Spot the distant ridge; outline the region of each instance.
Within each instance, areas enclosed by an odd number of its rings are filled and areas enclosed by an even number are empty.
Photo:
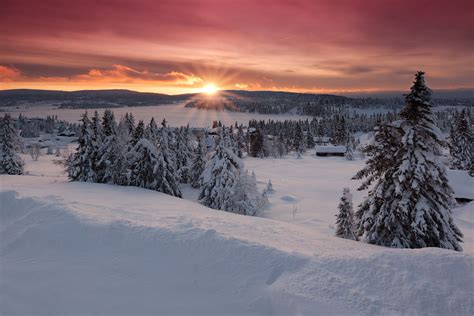
[[[65,108],[87,108],[137,106],[145,106],[169,104],[186,101],[197,98],[201,95],[197,93],[172,95],[148,92],[140,92],[122,89],[112,90],[88,90],[68,91],[46,90],[22,89],[14,89],[12,90],[0,90],[0,106],[39,105],[44,104],[48,104]],[[255,100],[267,100],[290,99],[305,97],[318,97],[331,95],[323,95],[307,93],[302,93],[265,91],[225,90],[221,90],[219,96],[224,99],[244,98]],[[341,96],[330,96],[337,98],[346,98]]]
[[[186,107],[193,107],[211,109],[225,109],[235,111],[244,111],[264,113],[283,113],[295,107],[297,112],[301,112],[298,108],[304,107],[352,105],[358,107],[393,105],[400,106],[403,102],[403,92],[392,91],[375,93],[342,95],[305,93],[277,91],[222,90],[214,99],[198,93],[172,95],[149,92],[141,92],[123,89],[63,91],[53,90],[18,89],[12,90],[0,90],[0,106],[6,107],[13,106],[26,106],[49,105],[64,108],[114,108],[118,107],[151,106],[186,102]],[[440,90],[434,91],[434,99],[449,101],[435,102],[440,105],[473,105],[474,89],[458,89],[456,90]],[[458,100],[455,104],[449,100]]]

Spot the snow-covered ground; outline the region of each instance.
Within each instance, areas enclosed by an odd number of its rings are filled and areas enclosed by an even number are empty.
[[[160,123],[164,117],[170,126],[184,126],[189,124],[193,127],[207,127],[212,126],[213,121],[220,121],[225,125],[229,126],[236,122],[246,124],[252,119],[261,120],[266,120],[271,119],[277,121],[282,121],[288,119],[307,119],[307,116],[294,115],[290,114],[286,115],[277,115],[233,112],[227,111],[201,110],[194,108],[186,108],[183,102],[178,104],[154,106],[126,107],[112,109],[118,119],[123,116],[126,112],[132,112],[136,120],[143,120],[147,122],[153,117]],[[86,109],[60,109],[56,107],[41,105],[43,106],[21,107],[5,107],[0,109],[7,113],[11,113],[12,117],[17,117],[20,113],[29,117],[45,117],[48,115],[57,116],[59,120],[64,120],[70,122],[78,122]],[[101,117],[105,109],[87,109],[90,114],[97,110]]]
[[[176,198],[156,192],[137,188],[85,183],[69,183],[57,165],[52,164],[53,156],[45,156],[35,163],[26,157],[29,176],[0,176],[0,315],[74,315],[83,314],[118,315],[353,315],[362,314],[381,315],[472,315],[474,311],[474,233],[473,202],[455,210],[455,219],[465,236],[464,253],[432,248],[413,250],[392,249],[336,238],[332,227],[343,186],[355,188],[357,183],[349,179],[364,162],[332,158],[318,158],[307,155],[300,159],[289,157],[282,159],[244,159],[246,167],[256,172],[259,185],[263,187],[270,177],[276,192],[269,196],[271,205],[264,218],[246,217],[209,209],[190,200]],[[186,187],[185,197],[195,198],[195,192]],[[355,205],[360,201],[364,193],[354,192]],[[472,180],[462,185],[473,187]],[[293,218],[293,205],[298,209]]]

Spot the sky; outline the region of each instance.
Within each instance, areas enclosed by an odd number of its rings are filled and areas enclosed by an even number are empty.
[[[211,83],[222,89],[267,90],[326,93],[373,92],[391,90],[405,90],[410,86],[414,73],[419,70],[425,70],[428,84],[436,89],[474,88],[474,0],[294,0],[113,0],[2,0],[0,12],[0,89],[24,88],[66,90],[97,89],[125,89],[173,94],[196,92]]]

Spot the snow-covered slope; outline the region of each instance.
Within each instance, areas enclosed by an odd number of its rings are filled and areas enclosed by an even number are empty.
[[[473,290],[473,253],[469,250],[464,253],[432,248],[416,250],[391,249],[337,238],[326,228],[276,219],[246,217],[209,209],[194,202],[143,189],[86,183],[70,183],[62,176],[53,176],[53,169],[42,172],[29,164],[30,173],[44,176],[0,176],[0,315],[65,315],[69,314],[134,315],[257,315],[374,314],[470,315],[474,313]],[[472,203],[465,206],[459,214],[463,231],[472,245]],[[273,180],[279,195],[302,197],[292,191],[291,176],[287,188],[278,180]],[[329,215],[312,214],[314,220],[329,221]],[[336,195],[333,188],[332,184],[326,189],[328,196]],[[263,168],[249,160],[258,174]],[[294,177],[304,171],[295,166]],[[333,217],[334,209],[326,211]]]

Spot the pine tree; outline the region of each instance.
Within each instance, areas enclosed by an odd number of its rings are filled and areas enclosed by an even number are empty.
[[[466,110],[462,110],[456,120],[456,123],[451,133],[450,142],[451,159],[450,164],[451,164],[451,168],[461,170],[468,170],[470,169],[473,156],[474,147],[473,142],[474,140],[472,136],[471,127],[469,116],[466,112]]]
[[[188,183],[190,180],[190,167],[192,159],[192,150],[190,147],[189,141],[187,133],[184,128],[179,128],[181,129],[176,129],[176,146],[175,153],[176,169],[178,173],[178,177],[182,183]]]
[[[347,141],[347,133],[348,135],[345,118],[342,116],[340,117],[336,117],[336,122],[335,131],[334,135],[332,139],[332,143],[335,145],[345,145]]]
[[[260,130],[259,129],[255,129],[255,130],[249,132],[249,156],[263,158],[264,156],[263,148],[264,146],[264,137]]]
[[[159,138],[159,143],[157,159],[156,172],[156,176],[158,180],[159,185],[157,190],[166,194],[178,197],[183,197],[179,188],[179,179],[176,174],[178,174],[174,168],[175,164],[172,159],[172,155],[168,146],[168,136],[166,128],[161,128],[161,134]]]
[[[303,130],[301,124],[297,124],[295,132],[294,143],[294,148],[295,150],[299,155],[305,152],[306,152],[306,144],[305,142]]]
[[[368,154],[372,157],[365,168],[357,174],[355,178],[367,178],[360,188],[366,189],[371,182],[376,182],[357,212],[358,232],[366,242],[392,247],[405,248],[438,247],[462,251],[460,244],[462,234],[453,221],[450,207],[453,203],[453,192],[448,183],[445,167],[440,161],[440,148],[443,143],[443,135],[436,126],[431,108],[429,88],[425,84],[423,71],[416,74],[411,91],[406,97],[406,104],[400,115],[402,120],[394,123],[391,127],[383,129],[376,134],[376,140]],[[395,133],[386,134],[390,130]]]
[[[23,174],[24,170],[24,163],[17,153],[20,147],[20,141],[17,130],[9,114],[5,114],[3,118],[0,121],[0,174],[19,175]]]
[[[126,166],[124,149],[126,148],[125,141],[118,136],[116,124],[113,112],[109,110],[105,110],[102,122],[102,128],[104,136],[103,141],[99,149],[99,155],[97,166],[98,182],[103,183],[108,183],[122,185],[126,185]]]
[[[99,177],[100,177],[98,168],[98,164],[100,159],[100,148],[102,145],[104,137],[100,120],[99,115],[97,111],[95,111],[91,121],[92,140],[90,148],[90,153],[91,165],[94,172],[94,178],[90,180],[93,182],[99,182]]]
[[[345,147],[346,147],[345,158],[350,161],[354,160],[354,146],[350,138]]]
[[[132,136],[135,130],[135,121],[134,117],[132,113],[126,113],[124,118],[124,122],[126,129],[127,127],[128,135]]]
[[[159,186],[159,180],[157,174],[156,175],[158,160],[158,153],[156,148],[148,139],[141,138],[136,143],[133,148],[129,153],[128,159],[129,163],[130,176],[129,185],[154,190],[158,190]]]
[[[73,181],[96,182],[96,174],[94,168],[92,155],[93,151],[93,132],[91,128],[91,122],[88,117],[87,110],[83,115],[81,121],[82,122],[80,134],[78,141],[78,147],[75,153],[70,156],[67,161],[67,170],[69,178]]]
[[[343,195],[339,204],[338,208],[339,212],[336,216],[336,236],[342,238],[354,240],[358,240],[354,230],[355,226],[354,223],[352,201],[352,195],[347,187],[343,189]]]
[[[276,192],[275,191],[272,184],[271,180],[269,180],[266,187],[266,192],[271,194],[272,193]]]
[[[311,130],[308,130],[306,136],[306,144],[307,148],[311,149],[315,147],[316,144],[315,144],[313,132],[312,134]]]
[[[214,152],[205,167],[200,180],[202,184],[199,199],[201,203],[211,208],[246,215],[258,215],[260,210],[258,204],[262,201],[255,195],[258,194],[255,179],[243,170],[243,163],[232,151],[224,146],[222,139],[222,128],[220,132]]]
[[[237,132],[236,139],[238,147],[238,151],[237,154],[239,158],[242,158],[243,156],[243,152],[246,148],[245,139],[245,137],[242,125],[239,125],[237,128]],[[236,123],[237,125],[237,122]]]
[[[194,188],[198,188],[201,186],[200,179],[205,167],[205,153],[200,138],[198,138],[198,144],[196,148],[194,153],[194,157],[190,172],[191,182],[192,187]]]
[[[136,145],[137,142],[143,138],[144,138],[145,134],[145,128],[143,120],[140,120],[135,129],[132,135],[131,142],[132,147]]]
[[[156,143],[159,131],[155,120],[153,116],[145,130],[145,138],[146,138],[153,142],[151,143]]]

